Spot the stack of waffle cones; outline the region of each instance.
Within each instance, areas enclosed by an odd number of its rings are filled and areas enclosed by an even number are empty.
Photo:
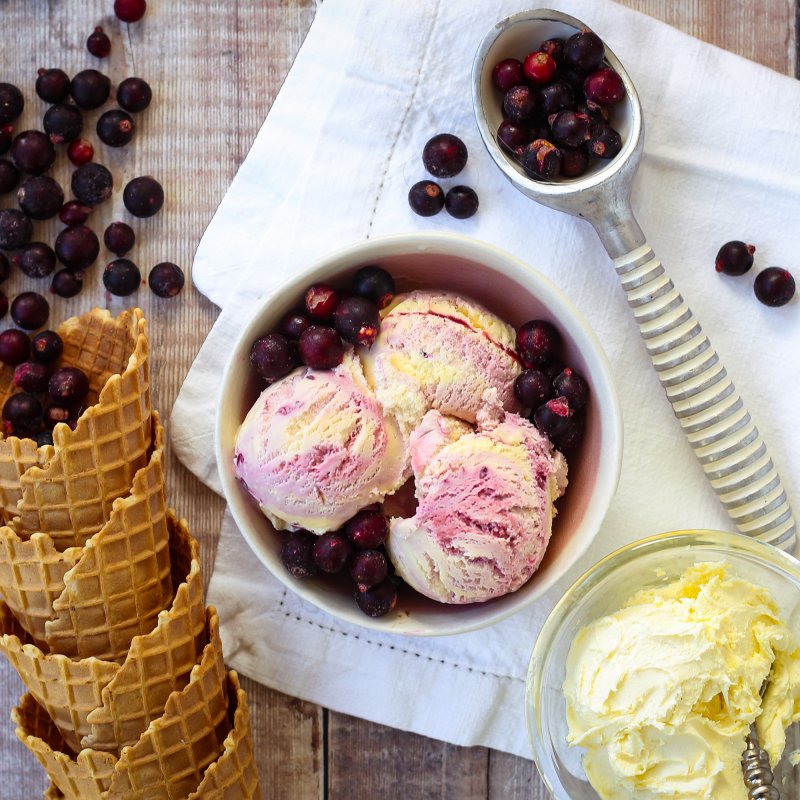
[[[19,673],[28,691],[12,714],[17,735],[45,769],[52,782],[44,797],[83,800],[122,798],[158,798],[202,800],[246,800],[260,797],[246,699],[235,672],[225,672],[217,612],[204,604],[198,547],[186,524],[168,509],[164,486],[164,431],[150,403],[148,342],[143,314],[136,308],[115,318],[100,309],[66,322],[58,330],[65,344],[61,365],[80,367],[90,377],[91,397],[74,430],[64,423],[55,427],[52,447],[16,437],[0,438],[0,550],[0,648]],[[0,372],[0,404],[14,389],[6,366]]]

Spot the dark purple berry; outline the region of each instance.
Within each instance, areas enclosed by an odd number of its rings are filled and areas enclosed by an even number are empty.
[[[24,292],[17,295],[11,303],[11,316],[17,326],[27,330],[32,330],[40,328],[46,323],[49,316],[49,304],[43,296],[35,292]]]
[[[32,338],[31,343],[31,355],[37,361],[44,364],[49,364],[57,360],[61,355],[63,351],[63,341],[59,335],[55,331],[47,330],[39,333]]]
[[[557,329],[549,322],[542,320],[533,320],[523,324],[517,329],[516,348],[526,368],[539,367],[551,360],[558,354],[561,346],[561,337]]]
[[[96,127],[97,134],[101,141],[110,147],[121,147],[127,145],[133,138],[135,127],[133,119],[127,112],[119,109],[114,109],[106,112],[99,117]]]
[[[83,205],[77,201],[68,201],[60,210],[58,215],[61,222],[68,226],[81,225],[86,222],[92,210],[91,207]]]
[[[130,77],[121,82],[117,90],[117,101],[121,107],[127,111],[135,113],[140,112],[148,107],[152,98],[152,91],[147,82],[142,79],[135,77]]]
[[[554,393],[552,381],[543,371],[535,369],[525,369],[517,377],[514,384],[515,395],[523,407],[535,409],[553,397]]]
[[[88,69],[80,72],[72,78],[70,90],[76,104],[83,109],[95,109],[104,104],[110,95],[110,81],[107,76],[94,69]]]
[[[316,565],[323,571],[327,573],[336,573],[342,570],[352,555],[352,547],[345,536],[338,532],[329,532],[318,536],[313,546],[313,555]]]
[[[80,110],[74,105],[66,103],[52,105],[44,115],[43,122],[44,129],[54,144],[59,144],[65,142],[71,142],[79,138],[83,128],[83,116]]]
[[[587,146],[590,152],[598,158],[609,159],[613,158],[619,153],[622,148],[622,140],[620,134],[614,129],[607,124],[601,123],[590,126],[590,136]]]
[[[602,40],[595,34],[588,30],[583,30],[568,38],[564,45],[563,54],[563,59],[566,65],[580,71],[589,72],[599,67],[604,57],[605,52]]]
[[[36,93],[43,101],[53,104],[64,102],[69,97],[70,91],[70,80],[67,74],[63,70],[56,68],[47,69],[41,68],[38,71],[38,75],[35,86]]]
[[[593,124],[608,124],[610,119],[610,111],[608,108],[594,104],[590,104],[586,102],[579,102],[574,105],[573,109],[577,112],[587,114]]]
[[[377,548],[383,544],[388,533],[388,524],[386,516],[379,511],[368,509],[360,511],[346,523],[345,531],[352,544],[359,550],[369,550]]]
[[[7,365],[15,366],[22,363],[28,359],[30,352],[30,340],[27,334],[20,330],[14,329],[8,329],[0,333],[0,361]]]
[[[113,261],[106,265],[102,278],[105,288],[112,294],[116,296],[128,296],[137,290],[141,284],[141,273],[137,265],[128,259],[122,258]]]
[[[496,63],[492,71],[492,82],[498,89],[504,93],[515,86],[520,85],[524,82],[523,64],[518,59],[508,58]]]
[[[78,167],[82,166],[91,162],[94,156],[94,149],[92,144],[88,141],[84,139],[79,139],[70,143],[67,150],[68,157],[72,164]]]
[[[250,353],[250,363],[259,376],[269,381],[273,381],[283,377],[300,364],[296,345],[281,334],[277,333],[270,333],[255,340],[252,345]]]
[[[58,214],[64,201],[64,192],[59,183],[49,176],[33,176],[26,179],[17,192],[18,204],[25,214],[35,220],[43,220],[51,218]]]
[[[114,5],[114,12],[119,19],[124,22],[130,23],[139,21],[144,15],[146,10],[146,0],[115,0]]]
[[[160,184],[152,176],[142,176],[133,179],[125,187],[123,194],[123,201],[128,211],[135,216],[145,218],[155,215],[162,207],[164,200],[164,191]]]
[[[286,314],[281,321],[279,327],[280,332],[289,339],[298,340],[304,331],[313,324],[310,318],[303,310],[293,310]]]
[[[533,416],[533,421],[536,427],[544,434],[549,437],[555,437],[563,434],[568,426],[572,412],[565,397],[555,397],[536,409]]]
[[[107,249],[118,256],[123,256],[132,249],[135,243],[135,234],[132,228],[124,222],[117,221],[110,224],[105,230],[103,239]]]
[[[43,416],[43,420],[46,427],[51,430],[59,423],[63,423],[70,424],[71,427],[75,427],[71,423],[74,418],[74,409],[52,404],[45,409]]]
[[[297,578],[307,578],[317,573],[317,567],[313,558],[313,548],[316,537],[308,531],[296,531],[286,534],[281,546],[280,557],[284,566],[290,574]]]
[[[383,616],[390,612],[395,607],[397,600],[397,589],[393,581],[388,578],[376,586],[365,591],[356,591],[355,598],[360,609],[367,615],[375,618]]]
[[[161,262],[153,267],[150,271],[148,277],[148,284],[153,293],[162,298],[170,298],[175,296],[180,293],[184,285],[185,279],[183,270],[175,264],[170,262]]]
[[[379,309],[387,307],[391,302],[396,291],[394,279],[387,271],[378,266],[370,265],[358,269],[353,278],[352,285],[353,293],[358,296],[367,298],[376,303]]]
[[[24,97],[17,87],[9,83],[0,83],[0,125],[4,125],[12,122],[20,116],[24,107]]]
[[[523,65],[523,69],[525,76],[529,82],[535,85],[543,85],[548,83],[554,78],[557,68],[556,62],[549,54],[539,51],[535,51],[527,55]]]
[[[48,383],[48,391],[53,400],[58,404],[63,404],[73,408],[80,405],[87,397],[89,390],[89,382],[85,373],[80,369],[73,367],[62,367],[53,372]]]
[[[518,85],[508,90],[503,99],[503,109],[506,116],[511,119],[518,122],[524,121],[532,119],[537,108],[535,92],[532,88],[526,85]]]
[[[0,319],[4,318],[7,312],[9,307],[9,302],[8,298],[4,292],[0,291]]]
[[[565,145],[576,148],[589,139],[590,120],[587,115],[568,110],[562,110],[549,118],[553,138],[559,144]]]
[[[113,178],[110,172],[105,166],[95,163],[88,163],[77,168],[72,176],[71,183],[72,192],[78,201],[85,205],[92,206],[100,204],[111,196],[113,188]]]
[[[4,282],[9,277],[10,271],[10,263],[7,257],[2,253],[0,253],[0,283]]]
[[[542,87],[538,90],[537,99],[539,109],[544,115],[548,116],[563,109],[571,107],[574,101],[574,93],[572,89],[568,84],[561,80],[557,80],[552,83]]]
[[[82,270],[87,268],[95,262],[99,253],[100,246],[97,237],[92,230],[85,226],[71,226],[62,230],[57,237],[55,243],[55,252],[60,262],[70,270]]]
[[[561,152],[552,142],[542,139],[536,139],[523,149],[520,158],[521,164],[527,175],[531,177],[546,180],[550,180],[559,174],[561,161]]]
[[[13,250],[21,248],[31,240],[33,232],[31,220],[21,211],[17,209],[2,209],[0,213],[0,249]]]
[[[35,395],[25,392],[20,392],[10,396],[6,401],[2,410],[2,416],[6,432],[24,436],[27,433],[42,426],[42,405]]]
[[[374,550],[363,550],[355,554],[350,566],[350,575],[356,583],[359,591],[363,592],[380,583],[388,577],[388,562],[386,557],[381,551]]]
[[[103,31],[102,27],[97,26],[87,39],[86,46],[90,54],[98,58],[104,58],[109,55],[111,48],[111,42],[107,34]]]
[[[560,148],[562,158],[561,162],[560,173],[563,177],[573,178],[578,177],[584,174],[589,164],[589,157],[586,148],[583,146],[575,148],[565,146]]]
[[[471,217],[477,212],[479,203],[478,197],[475,191],[471,187],[460,185],[451,188],[447,193],[445,197],[445,208],[450,215],[458,219],[465,219]]]
[[[49,376],[49,369],[43,364],[31,361],[26,361],[16,367],[14,371],[13,383],[24,391],[39,393],[43,393],[47,391]]]
[[[585,420],[583,414],[579,412],[572,414],[566,427],[561,433],[553,437],[552,441],[555,447],[563,453],[567,454],[575,450],[579,445],[583,439],[585,428]]]
[[[563,38],[552,38],[544,41],[540,44],[538,50],[546,53],[558,63],[562,62],[563,56],[563,52],[565,41]]]
[[[774,307],[782,306],[789,302],[795,294],[796,286],[794,278],[788,270],[778,267],[770,267],[763,270],[756,276],[754,284],[754,291],[758,300],[767,306]]]
[[[745,243],[734,239],[722,245],[717,254],[715,264],[716,271],[735,276],[745,274],[753,265],[753,255],[756,249],[754,245]]]
[[[4,194],[9,192],[16,188],[20,180],[21,174],[15,165],[10,161],[6,159],[0,159],[0,194]]]
[[[306,308],[313,319],[318,320],[327,320],[332,318],[337,306],[339,303],[339,296],[335,289],[326,284],[313,284],[305,293],[304,300]]]
[[[507,119],[502,121],[497,130],[497,138],[501,147],[508,152],[513,155],[523,148],[532,140],[529,128],[526,125]]]
[[[566,398],[572,411],[576,411],[584,408],[587,402],[589,393],[589,388],[587,382],[571,368],[567,367],[554,379],[553,386],[556,396],[561,396]]]
[[[0,155],[6,154],[10,148],[13,138],[14,129],[12,125],[2,125],[0,128]]]
[[[584,93],[588,102],[601,106],[609,106],[620,102],[626,95],[624,84],[620,75],[610,67],[603,67],[591,73],[584,82]]]
[[[51,431],[45,429],[38,432],[32,437],[36,443],[39,448],[46,445],[53,445],[54,443],[53,437]]]
[[[51,274],[55,268],[56,264],[56,257],[52,248],[45,243],[39,242],[33,242],[23,248],[20,252],[17,258],[17,263],[23,273],[33,278],[42,278]]]
[[[36,175],[46,172],[54,163],[56,154],[52,141],[44,132],[28,130],[18,134],[13,141],[11,148],[11,156],[17,168],[23,172]]]
[[[444,193],[438,184],[430,180],[425,179],[416,183],[410,188],[408,195],[408,201],[411,208],[416,214],[426,217],[432,216],[440,212],[444,205]]]
[[[334,315],[334,326],[342,339],[352,344],[370,347],[377,337],[380,325],[380,315],[377,305],[367,298],[359,297],[349,297],[341,301],[336,308]]]
[[[344,355],[344,346],[338,334],[331,328],[318,325],[313,325],[301,334],[299,341],[299,352],[303,363],[314,369],[332,369],[342,363]]]
[[[425,169],[436,178],[451,178],[460,172],[466,164],[468,157],[467,149],[462,140],[452,134],[446,133],[440,133],[428,140],[423,149],[422,159]]]
[[[61,297],[67,298],[75,296],[82,290],[83,284],[83,273],[79,271],[75,271],[68,269],[62,269],[55,273],[52,280],[51,287],[51,292]]]

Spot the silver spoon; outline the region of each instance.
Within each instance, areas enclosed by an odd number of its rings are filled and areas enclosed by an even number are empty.
[[[606,61],[621,75],[628,97],[614,109],[614,126],[623,137],[623,150],[611,161],[596,161],[584,175],[576,179],[536,180],[528,177],[519,164],[499,147],[495,134],[502,119],[500,93],[491,82],[492,65],[506,57],[522,58],[540,42],[551,37],[568,37],[587,26],[573,17],[554,10],[540,9],[516,14],[497,23],[482,40],[474,60],[472,74],[473,103],[479,130],[491,157],[514,186],[530,198],[547,206],[585,219],[592,224],[613,262],[656,372],[677,417],[716,494],[740,532],[792,551],[796,541],[796,524],[782,482],[757,429],[711,343],[654,254],[634,216],[630,204],[631,184],[643,150],[643,115],[636,89],[621,63],[606,45]]]

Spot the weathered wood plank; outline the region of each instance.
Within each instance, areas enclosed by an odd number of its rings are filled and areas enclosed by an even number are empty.
[[[113,257],[104,250],[87,275],[83,293],[70,301],[52,297],[52,324],[99,304],[117,310],[136,304],[144,309],[149,321],[153,353],[153,401],[165,420],[184,377],[217,314],[217,309],[191,287],[189,269],[198,241],[237,170],[280,87],[314,15],[313,1],[246,0],[199,4],[184,0],[149,4],[147,16],[138,24],[122,27],[112,15],[112,0],[39,1],[1,0],[0,11],[0,80],[18,84],[26,96],[26,111],[18,129],[39,128],[46,105],[36,97],[33,87],[38,66],[59,66],[70,74],[91,66],[109,73],[114,84],[132,73],[148,80],[155,91],[152,106],[136,118],[140,129],[131,145],[116,152],[99,143],[93,129],[100,112],[88,112],[84,134],[95,143],[97,160],[112,169],[116,188],[114,200],[95,210],[89,224],[101,236],[106,224],[116,218],[130,221],[139,238],[131,257],[145,273],[160,260],[176,261],[187,273],[187,287],[177,300],[158,300],[144,285],[132,298],[113,299],[105,294],[100,278],[103,265]],[[318,796],[321,783],[321,710],[246,682],[250,693],[260,772],[271,785],[269,797]],[[17,741],[7,717],[24,688],[3,658],[0,664],[0,799],[26,800],[41,794],[45,781],[41,769]],[[180,514],[186,517],[202,546],[206,579],[211,573],[223,503],[168,454],[168,495]],[[163,212],[150,220],[132,220],[123,209],[120,190],[126,181],[137,174],[153,174],[163,183],[167,198]],[[108,60],[93,59],[85,50],[85,40],[96,24],[102,24],[112,38],[112,54]],[[10,295],[29,289],[47,293],[49,281],[34,281],[17,274],[2,287]],[[36,225],[36,238],[52,243],[61,225],[51,222]],[[62,155],[52,174],[68,188],[70,167]],[[317,787],[317,793],[294,794],[295,787]],[[0,208],[13,204],[14,196],[0,197]],[[303,771],[301,780],[292,772],[296,764]]]
[[[369,800],[376,797],[407,798],[417,800],[484,800],[487,796],[487,772],[489,751],[484,748],[462,748],[413,734],[366,722],[347,715],[329,712],[328,735],[328,794],[332,799]]]

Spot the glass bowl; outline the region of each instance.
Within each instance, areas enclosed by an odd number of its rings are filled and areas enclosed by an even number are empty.
[[[574,637],[581,628],[598,618],[616,612],[638,590],[663,586],[677,579],[689,567],[698,562],[726,561],[730,566],[732,575],[768,589],[793,633],[800,642],[800,561],[768,544],[736,534],[704,530],[688,530],[661,534],[635,542],[613,553],[593,566],[567,591],[548,617],[536,642],[529,666],[526,685],[526,720],[536,763],[542,778],[556,800],[598,800],[599,796],[587,780],[582,765],[583,749],[567,744],[566,702],[562,690],[565,677],[567,657]],[[779,789],[792,770],[787,754],[792,745],[788,745],[776,774],[775,784]]]

